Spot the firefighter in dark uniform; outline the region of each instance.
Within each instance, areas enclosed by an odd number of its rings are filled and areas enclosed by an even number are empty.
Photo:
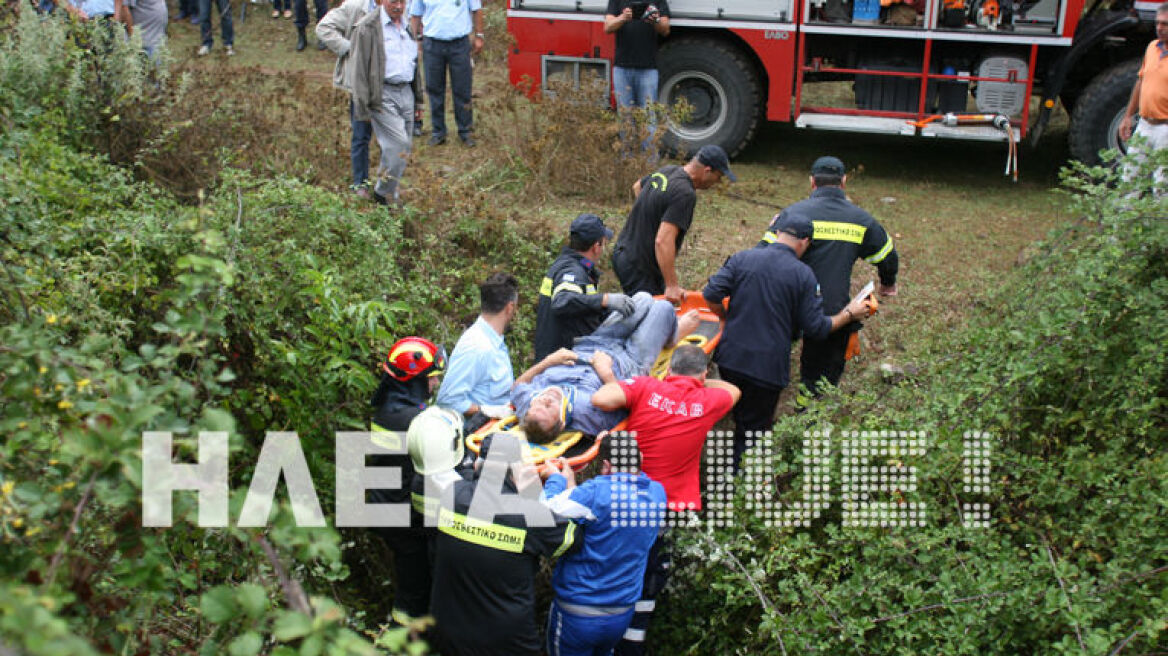
[[[895,296],[897,292],[898,255],[888,232],[868,213],[848,200],[844,190],[847,178],[844,163],[836,157],[824,156],[814,161],[810,177],[812,192],[809,198],[789,206],[773,220],[760,245],[774,242],[776,238],[775,226],[786,217],[807,217],[813,222],[814,234],[811,244],[801,259],[815,274],[822,292],[823,310],[829,314],[837,313],[846,306],[850,298],[851,276],[854,262],[860,258],[876,266],[880,280],[879,293],[883,296]],[[823,382],[838,385],[847,359],[859,352],[858,332],[863,324],[856,322],[821,339],[804,336],[801,360],[801,384],[814,396],[818,396]],[[796,399],[796,407],[806,407],[811,399],[801,392]]]
[[[575,542],[576,524],[555,516],[540,499],[542,488],[535,466],[522,464],[522,444],[512,433],[494,433],[483,440],[473,479],[453,483],[453,508],[443,504],[440,508],[431,610],[435,621],[433,646],[444,656],[479,655],[518,656],[538,656],[542,645],[535,617],[535,579],[539,558],[563,555]]]
[[[596,290],[600,275],[595,264],[614,233],[606,227],[599,216],[585,213],[578,216],[571,224],[569,242],[552,265],[541,283],[537,312],[535,339],[535,362],[539,361],[561,348],[572,348],[575,338],[593,333],[610,311],[616,311],[626,317],[636,310],[632,300],[624,294],[601,294]]]
[[[736,253],[711,277],[702,293],[710,309],[724,319],[722,335],[714,354],[722,379],[735,385],[741,390],[741,398],[731,411],[735,421],[734,464],[736,470],[742,455],[752,441],[773,428],[775,409],[781,392],[789,380],[790,347],[797,329],[810,338],[822,339],[859,319],[866,313],[867,303],[861,300],[848,303],[834,314],[825,313],[816,279],[809,267],[799,260],[809,246],[813,232],[811,219],[801,215],[786,215],[775,226],[773,243]],[[722,301],[728,297],[730,306],[723,310]]]
[[[383,371],[380,383],[371,401],[373,413],[371,428],[374,443],[394,451],[393,455],[378,454],[369,458],[371,467],[401,467],[403,483],[399,489],[374,489],[367,492],[369,503],[408,504],[412,502],[411,491],[415,471],[408,453],[405,435],[415,417],[424,410],[446,366],[446,354],[440,346],[420,337],[406,337],[393,344],[382,367]],[[394,622],[405,625],[428,614],[431,582],[428,538],[419,514],[412,512],[410,527],[373,529],[394,553],[395,593],[391,617]]]

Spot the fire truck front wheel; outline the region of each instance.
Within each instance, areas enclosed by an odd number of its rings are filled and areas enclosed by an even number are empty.
[[[744,55],[732,46],[714,39],[684,38],[665,44],[659,54],[659,101],[670,108],[669,129],[664,138],[665,145],[672,153],[691,153],[704,144],[721,145],[731,157],[737,155],[753,137],[761,118],[761,87],[757,72]],[[677,105],[684,101],[684,107],[678,110]]]
[[[1137,77],[1140,60],[1131,60],[1114,66],[1095,77],[1076,100],[1069,129],[1069,146],[1073,157],[1090,165],[1099,162],[1099,151],[1103,149],[1125,149],[1124,144],[1119,138],[1118,129]]]

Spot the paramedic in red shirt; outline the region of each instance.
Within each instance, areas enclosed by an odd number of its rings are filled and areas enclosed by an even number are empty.
[[[702,450],[707,436],[714,424],[727,414],[740,397],[740,390],[731,383],[707,378],[708,357],[700,348],[686,343],[676,347],[671,359],[669,373],[663,381],[650,377],[637,377],[606,384],[593,394],[590,402],[599,409],[609,411],[628,408],[629,414],[625,430],[634,435],[641,454],[641,468],[644,473],[664,486],[669,508],[676,511],[701,510],[699,471]],[[640,654],[656,597],[664,586],[669,565],[669,558],[664,538],[659,536],[650,553],[641,600],[636,603],[634,618],[615,654]]]

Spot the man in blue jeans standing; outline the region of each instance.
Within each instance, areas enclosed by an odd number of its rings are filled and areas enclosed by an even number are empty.
[[[428,144],[435,146],[445,143],[447,135],[445,112],[446,73],[449,69],[454,112],[459,138],[468,147],[474,147],[471,100],[472,82],[472,67],[471,58],[482,50],[484,41],[481,0],[414,0],[410,9],[412,32],[423,36],[423,60],[425,85],[431,111],[432,135]]]
[[[615,34],[615,54],[613,70],[614,92],[618,107],[631,123],[632,108],[647,109],[651,103],[656,102],[658,89],[657,50],[659,38],[668,36],[670,29],[670,12],[667,0],[609,0],[603,25],[605,33]],[[650,138],[655,131],[655,121],[651,113],[647,116]]]
[[[213,45],[213,36],[211,18],[211,12],[212,0],[198,0],[199,16],[202,44],[197,52],[197,56],[204,56],[210,53]],[[220,16],[221,33],[225,48],[225,54],[229,56],[234,55],[233,42],[233,30],[232,11],[230,0],[214,0]]]

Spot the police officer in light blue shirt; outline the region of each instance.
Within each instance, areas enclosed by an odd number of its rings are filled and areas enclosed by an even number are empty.
[[[514,378],[509,352],[503,340],[503,334],[515,316],[518,299],[518,281],[509,274],[498,272],[490,276],[480,286],[481,313],[475,323],[463,333],[450,356],[447,371],[437,397],[437,405],[458,411],[467,418],[465,431],[472,432],[492,418],[500,418],[510,414],[509,397]]]
[[[410,10],[412,32],[423,37],[423,60],[426,90],[431,109],[432,135],[429,141],[430,145],[441,145],[446,141],[445,104],[446,74],[449,70],[454,111],[459,137],[466,146],[474,146],[471,104],[472,74],[471,56],[479,54],[484,44],[481,5],[481,0],[413,0]]]

